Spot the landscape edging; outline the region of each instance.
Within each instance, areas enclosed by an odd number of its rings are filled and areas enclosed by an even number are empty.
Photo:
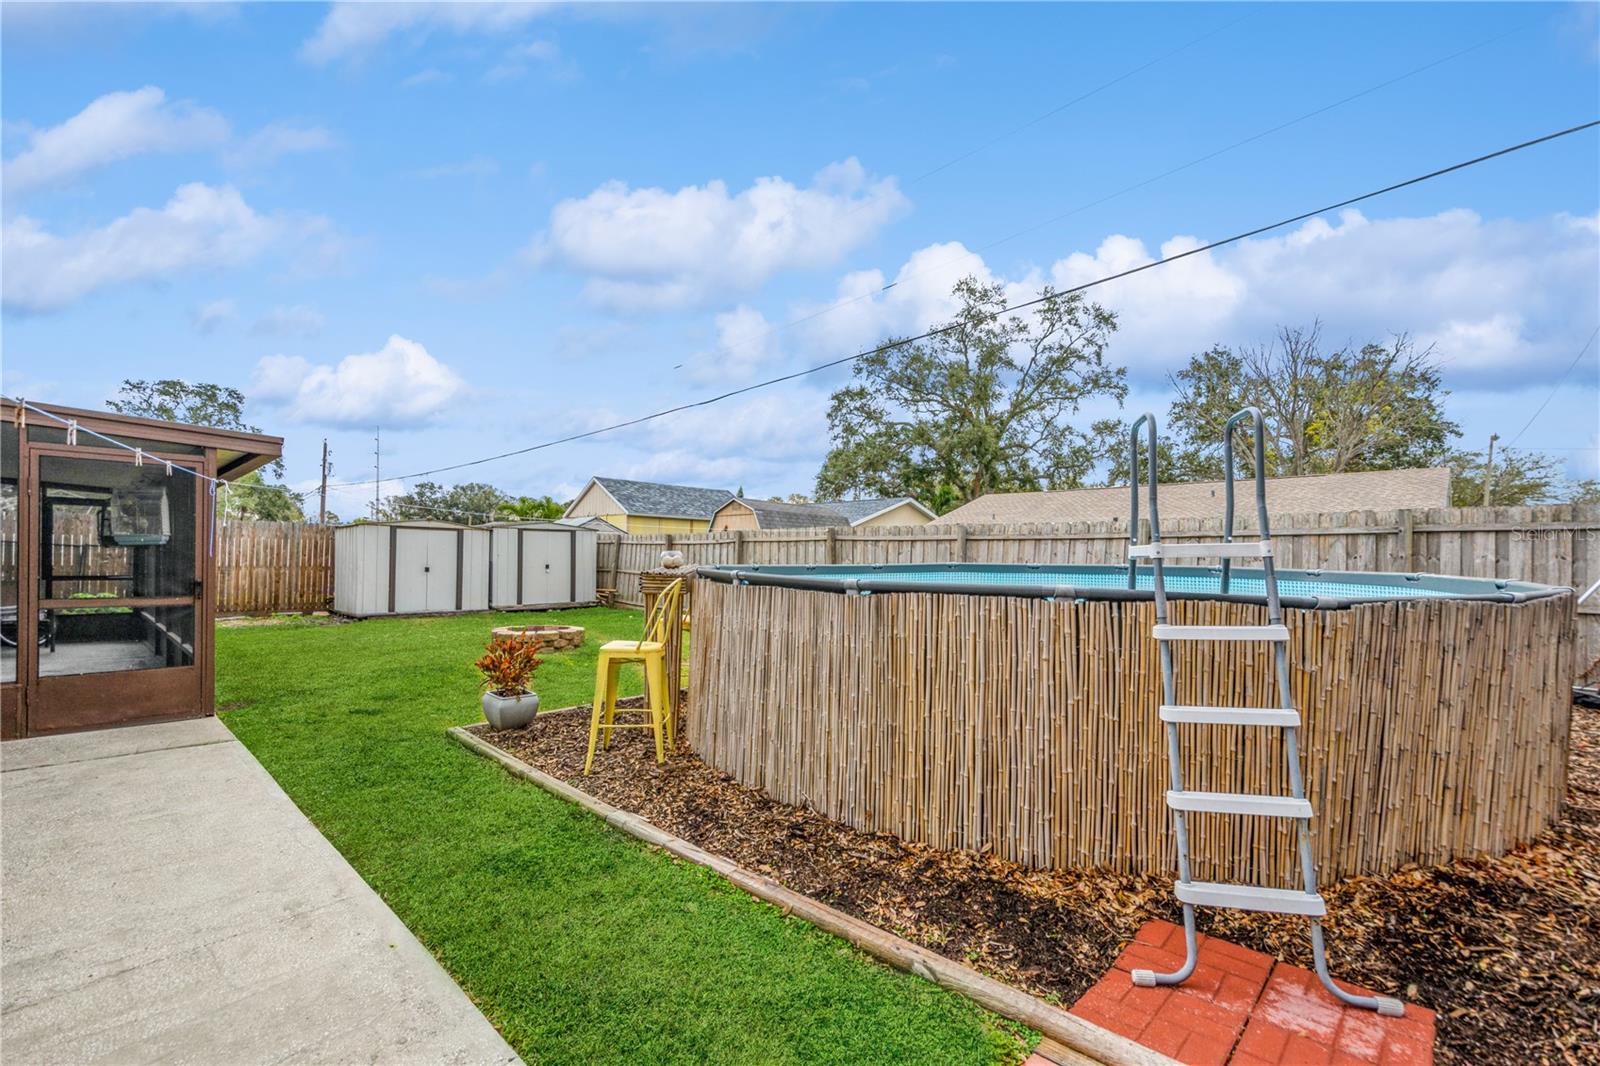
[[[981,973],[760,875],[665,831],[636,814],[624,811],[524,762],[461,727],[451,727],[447,733],[472,752],[500,763],[504,768],[585,809],[632,836],[690,862],[712,869],[746,892],[847,941],[881,961],[963,995],[998,1014],[1038,1030],[1047,1037],[1110,1066],[1174,1066],[1175,1060]]]

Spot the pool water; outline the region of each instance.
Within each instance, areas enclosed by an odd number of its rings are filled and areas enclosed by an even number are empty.
[[[938,591],[1034,595],[1052,594],[1096,598],[1096,590],[1118,598],[1128,595],[1127,567],[1106,565],[952,564],[907,565],[759,566],[701,567],[699,573],[717,580],[734,580],[822,589],[830,586],[866,592],[911,591],[924,584]],[[1514,601],[1548,595],[1562,590],[1530,583],[1418,574],[1291,570],[1277,569],[1278,594],[1287,603],[1316,601],[1319,606],[1364,601],[1434,598],[1488,599]],[[1221,595],[1221,567],[1176,566],[1169,564],[1164,569],[1166,591],[1183,597]],[[1231,571],[1228,596],[1244,599],[1264,599],[1266,586],[1260,569],[1235,566]],[[1136,589],[1149,594],[1153,587],[1153,573],[1148,565],[1139,566]]]

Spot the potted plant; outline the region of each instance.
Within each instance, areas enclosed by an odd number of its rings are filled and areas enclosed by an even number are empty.
[[[486,719],[493,730],[524,728],[533,720],[539,706],[539,696],[529,688],[539,662],[536,653],[536,642],[521,636],[495,638],[486,647],[486,653],[475,664],[483,675],[484,692],[480,701]]]

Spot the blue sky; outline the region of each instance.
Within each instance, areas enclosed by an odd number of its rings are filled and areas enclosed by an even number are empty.
[[[1075,283],[1584,120],[1600,114],[1594,5],[1191,5],[433,6],[284,4],[91,8],[5,4],[3,15],[4,391],[98,408],[124,377],[179,376],[245,388],[253,421],[285,437],[289,481],[309,486],[325,436],[341,482],[371,478],[372,426],[382,424],[385,475],[475,458],[676,404],[838,356],[939,321],[956,277],[977,272],[1025,297],[1044,282]],[[1403,331],[1437,347],[1469,445],[1513,437],[1553,391],[1600,319],[1600,136],[1590,132],[1095,291],[1123,320],[1109,354],[1130,369],[1131,407],[1165,406],[1165,374],[1210,344],[1261,344],[1278,324],[1322,320],[1327,337],[1360,341]],[[807,491],[826,446],[826,396],[847,374],[839,369],[640,427],[447,476],[490,481],[511,492],[569,494],[595,473],[731,487],[762,495]],[[1559,450],[1574,475],[1594,476],[1600,440],[1600,343],[1570,373],[1517,446]],[[337,510],[353,516],[370,488],[336,493]]]

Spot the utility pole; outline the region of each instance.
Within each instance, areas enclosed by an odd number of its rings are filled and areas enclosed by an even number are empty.
[[[381,483],[381,426],[375,427],[374,450],[375,471],[373,509],[373,521],[379,520]]]
[[[1491,434],[1488,447],[1484,478],[1482,505],[1486,507],[1491,505],[1494,446],[1498,439],[1498,434]]]
[[[329,473],[329,456],[327,439],[323,438],[322,449],[321,474],[319,496],[319,524],[326,524],[327,516],[326,498]]]

